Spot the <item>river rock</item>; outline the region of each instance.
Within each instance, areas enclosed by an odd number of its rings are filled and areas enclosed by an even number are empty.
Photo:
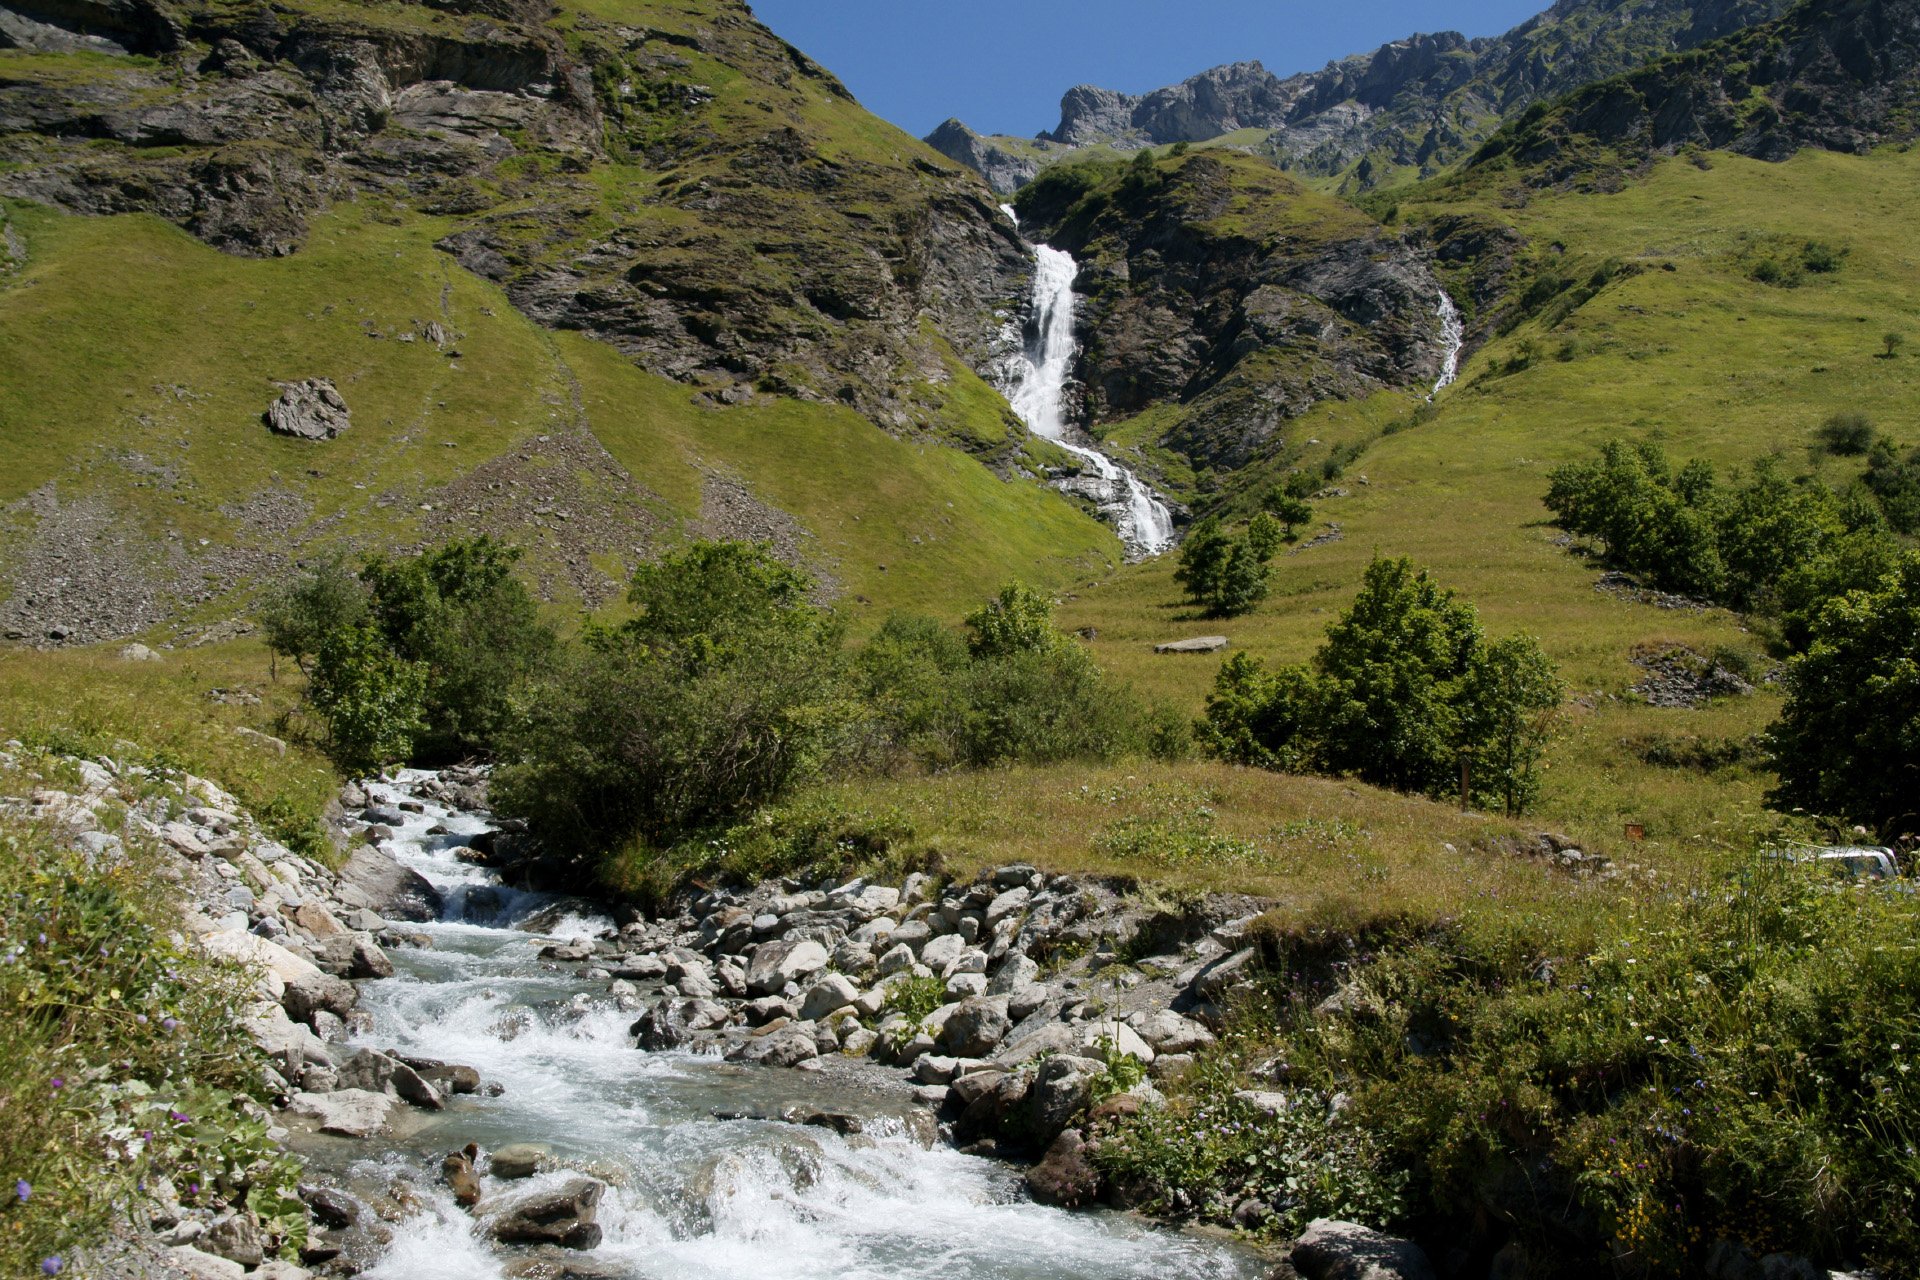
[[[593,1178],[575,1175],[558,1185],[507,1191],[484,1200],[474,1210],[486,1225],[487,1234],[503,1243],[553,1244],[572,1249],[591,1250],[601,1242],[601,1230],[594,1219],[607,1184]]]
[[[443,1159],[441,1173],[442,1179],[451,1190],[457,1203],[464,1207],[472,1208],[481,1199],[482,1191],[475,1165],[479,1150],[475,1144],[470,1143],[463,1149],[451,1152]]]
[[[637,1047],[648,1052],[664,1052],[679,1048],[691,1039],[693,1028],[689,1025],[682,1002],[674,1000],[661,1000],[650,1007],[629,1029],[629,1033],[636,1037]]]
[[[1033,1199],[1042,1204],[1071,1208],[1095,1202],[1099,1196],[1101,1180],[1090,1159],[1084,1137],[1078,1129],[1066,1129],[1050,1145],[1041,1162],[1027,1171],[1026,1182]]]
[[[287,983],[282,999],[283,1007],[291,1018],[312,1025],[316,1012],[325,1012],[343,1020],[357,1003],[357,991],[351,983],[315,969],[312,973],[302,974]]]
[[[190,1245],[181,1245],[166,1250],[166,1257],[179,1274],[191,1280],[244,1280],[247,1271],[238,1263],[203,1251]]]
[[[766,942],[755,948],[747,974],[747,983],[750,994],[760,996],[776,994],[789,983],[808,977],[825,967],[829,959],[828,951],[819,943],[811,940]]]
[[[307,1205],[314,1218],[324,1226],[338,1228],[350,1226],[359,1219],[360,1206],[350,1195],[335,1188],[302,1183],[298,1189],[299,1198]]]
[[[944,976],[948,967],[958,960],[967,949],[966,940],[956,932],[929,939],[919,953],[920,962],[937,974]]]
[[[1105,1064],[1094,1059],[1068,1055],[1058,1055],[1044,1060],[1035,1076],[1028,1097],[1033,1130],[1044,1138],[1061,1132],[1084,1110],[1090,1099],[1093,1081],[1105,1072]]]
[[[215,1219],[196,1243],[199,1248],[248,1268],[257,1267],[264,1261],[263,1241],[257,1224],[244,1213],[227,1213]]]
[[[546,1146],[529,1143],[517,1143],[500,1148],[491,1154],[488,1172],[494,1177],[503,1180],[517,1180],[531,1177],[542,1170],[551,1158]]]
[[[1328,1219],[1315,1220],[1293,1246],[1289,1260],[1304,1280],[1436,1280],[1434,1271],[1424,1251],[1414,1243],[1354,1223]]]
[[[993,976],[988,987],[988,993],[994,995],[1010,994],[1033,983],[1040,971],[1039,964],[1023,953],[1015,952],[1008,955]]]
[[[421,922],[439,920],[443,905],[442,897],[425,878],[398,863],[391,855],[370,846],[360,846],[339,871],[340,900],[349,906],[371,909],[389,921]]]
[[[474,1094],[481,1088],[481,1077],[477,1070],[469,1066],[434,1059],[390,1053],[389,1056],[411,1068],[441,1092],[443,1096],[454,1094]]]
[[[819,1057],[819,1046],[810,1024],[796,1023],[768,1035],[750,1039],[727,1054],[728,1060],[774,1067],[792,1067]]]
[[[333,439],[351,426],[350,410],[330,379],[314,378],[283,386],[282,393],[263,415],[267,425],[274,433],[314,441]]]
[[[830,973],[813,984],[804,994],[799,1012],[800,1019],[817,1021],[854,1004],[860,993],[859,988],[843,974]]]
[[[353,1088],[346,1088],[322,1094],[299,1092],[294,1095],[289,1108],[294,1114],[314,1119],[323,1133],[359,1138],[372,1137],[384,1127],[392,1101],[385,1093]]]

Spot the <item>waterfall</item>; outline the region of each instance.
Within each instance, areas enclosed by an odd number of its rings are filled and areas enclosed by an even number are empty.
[[[1444,288],[1440,292],[1436,314],[1440,321],[1442,339],[1447,348],[1440,375],[1426,399],[1433,400],[1439,392],[1456,381],[1465,340],[1464,324],[1456,305]]]
[[[1075,283],[1080,267],[1069,253],[1044,245],[1032,245],[1036,260],[1032,300],[1032,334],[1021,355],[1007,364],[1003,380],[1010,404],[1031,432],[1062,447],[1086,463],[1092,471],[1060,483],[1061,489],[1090,498],[1113,525],[1132,559],[1143,559],[1164,552],[1174,541],[1173,520],[1167,505],[1131,471],[1118,465],[1098,449],[1072,442],[1066,396],[1076,349],[1074,334]]]

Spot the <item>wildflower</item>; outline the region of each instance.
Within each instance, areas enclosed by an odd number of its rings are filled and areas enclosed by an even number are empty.
[[[21,1202],[29,1201],[31,1194],[31,1186],[25,1179],[17,1181],[14,1188],[17,1200]]]
[[[40,1268],[42,1273],[48,1276],[60,1275],[64,1265],[62,1259],[56,1255],[43,1260]]]
[[[65,1083],[63,1077],[54,1077],[51,1081],[51,1088],[54,1090],[59,1090],[63,1088]]]
[[[171,1032],[175,1030],[179,1024],[177,1020],[171,1017],[162,1019],[161,1026],[164,1031]]]
[[[187,1123],[190,1118],[186,1113],[175,1110],[169,1110],[169,1118],[175,1123],[180,1124]]]

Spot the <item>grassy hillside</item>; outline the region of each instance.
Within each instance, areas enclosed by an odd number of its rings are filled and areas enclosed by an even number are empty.
[[[1835,411],[1860,410],[1895,438],[1913,443],[1920,365],[1909,352],[1885,359],[1881,335],[1908,328],[1920,223],[1905,196],[1920,173],[1920,158],[1895,147],[1862,158],[1809,150],[1780,165],[1723,155],[1666,161],[1618,194],[1537,193],[1520,202],[1505,192],[1438,188],[1402,198],[1402,221],[1469,213],[1511,225],[1528,240],[1513,292],[1543,272],[1582,282],[1611,258],[1623,267],[1594,297],[1563,315],[1553,302],[1477,352],[1431,411],[1412,398],[1384,395],[1356,404],[1323,404],[1290,426],[1309,463],[1343,443],[1367,446],[1316,509],[1316,533],[1337,522],[1340,540],[1279,556],[1272,597],[1250,618],[1201,620],[1182,601],[1168,560],[1131,568],[1086,589],[1063,610],[1069,626],[1095,628],[1101,660],[1149,690],[1199,708],[1219,659],[1152,655],[1152,642],[1193,634],[1226,633],[1237,647],[1280,662],[1304,659],[1351,596],[1371,555],[1411,555],[1476,602],[1493,632],[1533,631],[1562,666],[1576,694],[1549,774],[1541,819],[1617,847],[1626,821],[1646,824],[1652,853],[1679,859],[1704,835],[1756,808],[1766,777],[1743,763],[1709,772],[1648,764],[1662,742],[1739,740],[1765,726],[1778,706],[1769,689],[1694,711],[1649,708],[1626,690],[1642,676],[1629,660],[1637,646],[1681,643],[1703,653],[1725,645],[1769,666],[1758,641],[1728,612],[1659,609],[1595,590],[1601,571],[1560,546],[1542,502],[1548,470],[1613,436],[1661,442],[1674,458],[1704,457],[1723,470],[1778,452],[1788,468],[1844,481],[1852,465],[1808,457],[1816,427]],[[1797,254],[1810,238],[1845,250],[1841,268],[1786,288],[1753,279],[1758,261]]]
[[[96,503],[113,512],[120,536],[133,527],[149,579],[192,597],[211,589],[201,620],[232,612],[224,590],[292,555],[311,555],[331,546],[401,545],[477,524],[535,548],[534,567],[560,597],[601,597],[647,549],[702,531],[790,537],[801,558],[876,608],[907,604],[953,615],[1012,575],[1058,585],[1116,558],[1119,546],[1102,527],[1038,484],[1002,479],[974,456],[939,443],[891,437],[847,408],[764,395],[736,408],[699,402],[696,391],[644,371],[590,338],[546,332],[518,314],[495,287],[462,270],[433,246],[445,223],[365,199],[322,215],[302,253],[270,261],[226,256],[149,217],[83,219],[16,204],[8,224],[25,251],[25,264],[0,282],[0,429],[10,445],[0,502],[12,504],[6,557],[16,569],[48,551],[22,499],[44,489],[66,507]],[[354,412],[351,430],[320,444],[271,435],[259,417],[283,381],[330,377]],[[999,399],[958,364],[949,370],[956,413],[997,425]],[[419,335],[437,323],[456,337],[445,353]],[[750,491],[744,510],[719,502],[730,484]],[[75,376],[76,352],[86,352],[86,376]],[[66,547],[79,558],[105,547]]]

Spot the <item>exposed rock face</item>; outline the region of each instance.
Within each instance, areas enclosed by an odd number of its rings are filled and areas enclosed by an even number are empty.
[[[1128,148],[1210,139],[1243,129],[1271,131],[1259,148],[1288,166],[1323,175],[1353,168],[1349,182],[1358,190],[1376,185],[1384,172],[1412,168],[1423,174],[1453,162],[1527,105],[1634,68],[1653,57],[1689,49],[1785,12],[1788,0],[1658,0],[1629,7],[1602,0],[1561,0],[1549,10],[1497,38],[1469,40],[1455,31],[1418,35],[1331,63],[1322,70],[1281,78],[1252,60],[1213,68],[1178,84],[1137,96],[1082,84],[1066,91],[1059,124],[1039,140],[1076,148],[1103,144]],[[990,137],[967,147],[936,144],[947,154],[989,175],[1008,175],[1005,146]],[[950,142],[966,127],[950,121],[939,133]]]
[[[1441,289],[1422,251],[1349,207],[1304,190],[1266,164],[1243,156],[1209,152],[1162,164],[1151,183],[1110,176],[1091,191],[1076,177],[1048,175],[1021,194],[1021,214],[1037,235],[1081,258],[1081,369],[1089,421],[1096,424],[1128,417],[1156,403],[1175,402],[1186,409],[1164,442],[1201,466],[1236,469],[1273,448],[1284,423],[1323,399],[1359,398],[1385,387],[1426,388],[1437,377],[1446,353],[1437,312]],[[1284,212],[1292,219],[1286,228],[1264,222]]]
[[[266,412],[265,419],[270,429],[276,433],[311,440],[333,439],[351,426],[350,410],[332,382],[327,379],[309,379],[288,386]]]
[[[363,191],[459,221],[442,246],[469,268],[498,282],[538,321],[599,336],[657,373],[848,402],[890,431],[923,430],[907,382],[945,381],[945,346],[920,323],[928,315],[968,360],[982,363],[999,327],[994,314],[1018,296],[1029,266],[1017,240],[974,176],[905,140],[841,151],[831,131],[869,122],[838,81],[758,23],[742,0],[712,0],[672,19],[685,29],[657,30],[588,19],[556,25],[550,6],[519,0],[409,0],[389,6],[237,7],[210,0],[20,0],[1,9],[0,46],[146,55],[159,61],[87,66],[81,75],[36,66],[0,79],[0,193],[91,213],[154,212],[226,251],[267,257],[298,252],[315,211]],[[634,199],[609,200],[589,174],[622,163],[676,175]]]
[[[1912,104],[1920,88],[1920,8],[1910,0],[1821,1],[1801,6],[1778,19],[1708,44],[1685,57],[1663,60],[1626,76],[1579,91],[1546,112],[1494,137],[1474,158],[1479,167],[1508,156],[1524,168],[1529,185],[1570,184],[1611,189],[1623,174],[1688,145],[1728,150],[1766,160],[1782,160],[1806,146],[1858,154],[1882,142],[1916,136]]]
[[[1005,143],[981,136],[956,119],[948,119],[925,139],[928,144],[948,157],[980,173],[994,190],[1004,194],[1014,192],[1034,178],[1042,166],[1042,156],[1048,152],[1063,152],[1065,148],[1053,147],[1042,141],[1024,144],[1018,152]]]
[[[599,1245],[602,1232],[596,1221],[598,1205],[606,1189],[605,1184],[594,1178],[573,1177],[557,1187],[510,1191],[480,1202],[474,1212],[486,1221],[488,1233],[501,1242],[551,1244],[585,1251]]]

